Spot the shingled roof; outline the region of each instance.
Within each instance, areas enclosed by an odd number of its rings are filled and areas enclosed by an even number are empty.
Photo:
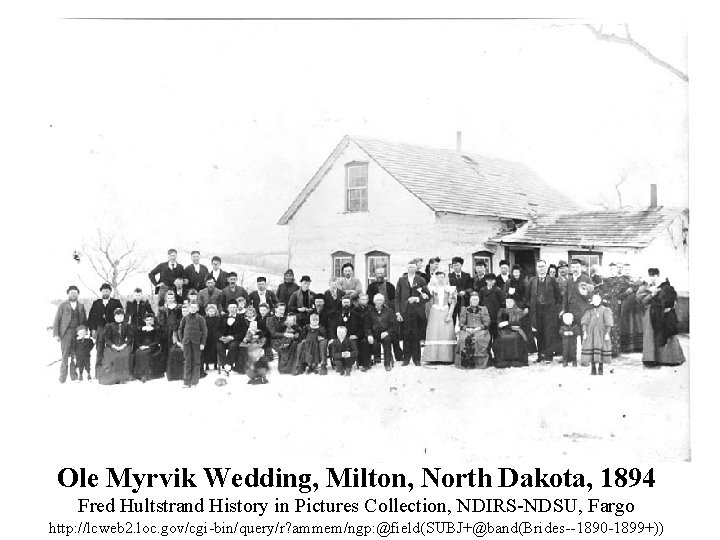
[[[578,204],[562,192],[551,187],[526,166],[518,163],[470,154],[461,154],[455,151],[349,135],[345,137],[279,220],[279,225],[285,225],[325,175],[340,154],[353,141],[372,159],[403,186],[434,211],[470,215],[486,215],[512,219],[527,219],[533,210],[544,213],[579,210]],[[449,192],[458,195],[449,197]]]
[[[514,232],[494,239],[493,240],[505,245],[562,245],[594,247],[620,247],[641,248],[647,246],[660,232],[666,228],[681,214],[687,210],[675,208],[656,207],[641,211],[598,211],[571,213],[551,216],[540,216],[530,221]]]

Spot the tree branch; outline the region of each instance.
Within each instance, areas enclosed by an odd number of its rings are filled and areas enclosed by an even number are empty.
[[[599,40],[622,44],[634,48],[645,56],[651,61],[661,67],[669,71],[685,82],[689,82],[689,78],[687,74],[666,61],[661,59],[655,55],[646,47],[638,42],[631,36],[628,24],[625,24],[625,36],[621,36],[614,33],[604,33],[601,25],[599,29],[590,24],[586,24],[586,26],[595,36]]]

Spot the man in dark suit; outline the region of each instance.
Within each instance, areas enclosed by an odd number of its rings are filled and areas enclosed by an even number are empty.
[[[178,331],[178,337],[182,344],[184,359],[184,388],[189,388],[198,384],[200,376],[200,370],[202,363],[201,352],[204,350],[208,332],[205,320],[198,312],[199,306],[196,301],[189,304],[189,314],[182,318]]]
[[[473,278],[469,273],[461,271],[464,261],[462,257],[457,256],[452,258],[452,271],[449,276],[449,285],[456,287],[458,298],[453,314],[453,323],[455,323],[462,307],[467,306],[470,294],[473,290]]]
[[[393,310],[385,304],[385,298],[383,294],[377,293],[373,298],[373,307],[369,308],[368,312],[365,318],[365,333],[367,342],[377,362],[379,361],[381,346],[384,356],[384,366],[386,371],[390,371],[394,365],[392,348],[393,348],[396,318]],[[363,368],[366,372],[370,367],[368,354],[368,360]]]
[[[102,363],[105,345],[104,335],[106,325],[111,324],[114,320],[114,315],[115,309],[122,309],[121,302],[117,299],[110,297],[112,290],[111,284],[105,283],[100,286],[101,298],[94,301],[91,307],[88,317],[88,327],[91,332],[91,337],[96,340],[96,363],[95,367],[96,373],[98,368]]]
[[[547,276],[547,264],[543,259],[536,262],[537,275],[530,278],[526,293],[526,302],[529,308],[531,325],[537,337],[538,361],[542,359],[550,362],[558,351],[554,351],[554,345],[557,341],[556,337],[559,331],[559,311],[562,304],[562,296],[559,285],[554,277]]]
[[[266,304],[271,312],[278,302],[277,296],[274,292],[267,289],[267,285],[266,278],[262,276],[258,276],[256,281],[257,283],[257,289],[250,294],[250,300],[257,313],[260,304]]]
[[[570,266],[571,274],[566,278],[563,311],[573,313],[574,319],[574,324],[580,324],[583,314],[590,306],[590,301],[594,287],[592,280],[587,274],[582,273],[581,268],[581,261],[577,259],[572,259]]]
[[[301,277],[300,284],[300,288],[291,295],[288,304],[288,310],[289,314],[295,314],[298,326],[302,327],[309,324],[309,315],[314,306],[315,293],[310,290],[311,278],[306,275]]]
[[[210,275],[212,275],[215,281],[215,285],[221,292],[228,284],[228,273],[221,269],[222,259],[218,256],[213,256],[211,261],[212,265],[212,269],[210,271]]]
[[[192,263],[185,267],[184,284],[190,289],[194,289],[198,291],[205,287],[205,282],[206,278],[209,273],[208,268],[204,265],[200,263],[200,252],[194,249],[191,254]]]
[[[142,288],[136,288],[134,291],[134,299],[127,302],[126,303],[125,311],[127,323],[131,325],[135,331],[145,325],[145,316],[148,315],[154,316],[153,310],[149,302],[143,299]]]
[[[370,299],[374,299],[378,293],[383,295],[385,300],[384,305],[390,309],[394,309],[396,292],[393,284],[386,280],[386,270],[383,266],[376,269],[375,281],[368,286],[367,294]],[[399,324],[396,319],[394,325],[394,330],[392,334],[392,344],[395,358],[399,361],[404,357],[400,345]]]
[[[61,343],[61,350],[60,383],[66,382],[68,372],[68,368],[70,369],[70,374],[71,380],[75,380],[77,376],[76,369],[74,364],[76,336],[77,327],[86,325],[87,318],[84,306],[78,300],[79,290],[77,286],[73,285],[67,288],[68,300],[61,303],[58,307],[53,327],[53,335]],[[69,367],[68,363],[68,359],[72,359],[72,363]]]
[[[177,262],[177,249],[170,249],[168,252],[168,262],[159,264],[152,270],[148,274],[150,280],[154,288],[155,294],[159,294],[159,305],[164,304],[164,298],[165,294],[173,285],[177,276],[184,280],[185,275],[183,266]],[[159,275],[159,279],[155,278]]]
[[[403,340],[403,366],[407,366],[411,360],[418,366],[421,362],[421,353],[420,340],[427,322],[425,312],[425,304],[430,297],[425,280],[417,275],[417,264],[412,260],[407,267],[408,272],[400,278],[396,287],[395,310],[397,321],[402,324]]]

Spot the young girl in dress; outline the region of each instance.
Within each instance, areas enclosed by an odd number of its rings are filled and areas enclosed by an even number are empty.
[[[592,306],[583,313],[581,321],[583,332],[581,363],[584,365],[591,364],[591,375],[603,375],[603,363],[611,361],[612,349],[610,337],[610,329],[614,323],[611,309],[602,305],[602,297],[599,291],[592,295]]]

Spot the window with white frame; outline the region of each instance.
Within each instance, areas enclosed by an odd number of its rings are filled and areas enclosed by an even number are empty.
[[[390,272],[390,256],[386,253],[378,251],[372,251],[366,255],[366,261],[367,283],[369,284],[375,281],[375,273],[377,268],[385,268],[385,276],[386,280],[390,280],[389,270]]]
[[[589,270],[592,265],[595,264],[602,265],[602,252],[584,251],[586,252],[570,251],[568,253],[568,262],[572,261],[573,259],[577,259],[581,261],[584,266]]]
[[[345,210],[348,212],[361,212],[368,211],[368,163],[353,162],[346,165],[346,201]]]
[[[342,267],[347,263],[354,264],[354,255],[350,253],[342,251],[337,251],[331,254],[332,262],[333,273],[332,274],[333,278],[338,278],[342,277]]]

